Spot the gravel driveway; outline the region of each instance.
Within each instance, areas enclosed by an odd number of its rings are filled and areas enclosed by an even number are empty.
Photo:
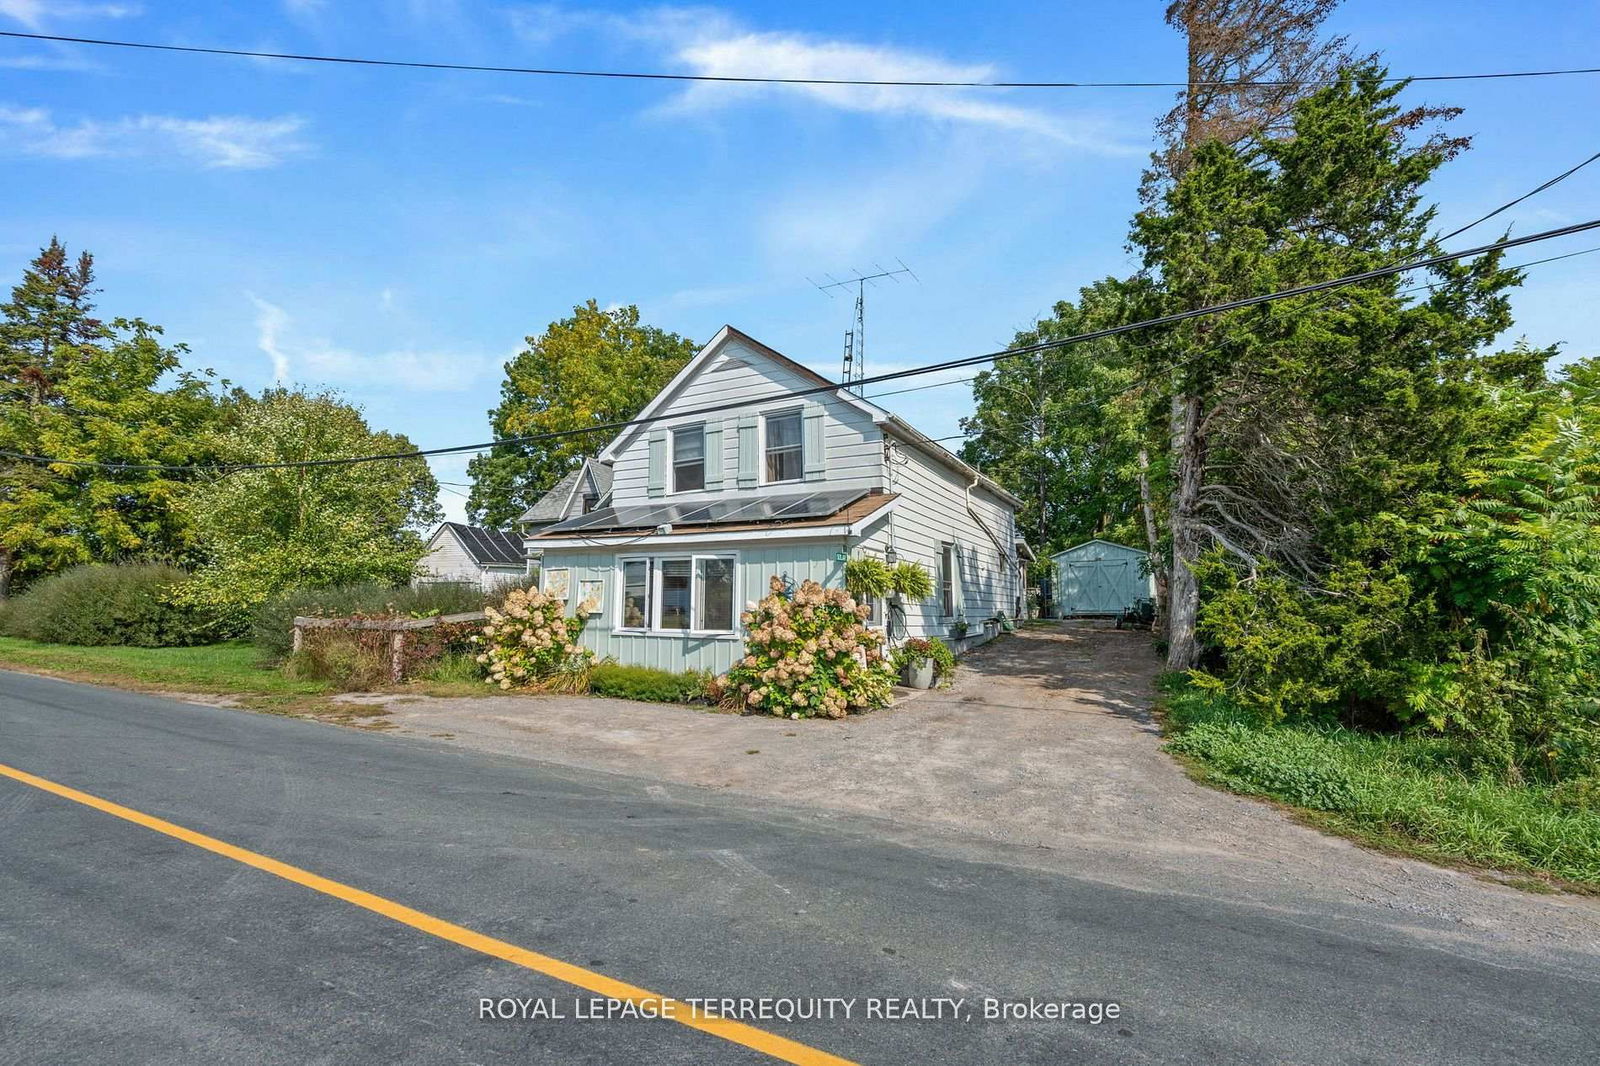
[[[872,832],[921,847],[982,848],[992,859],[1169,895],[1190,894],[1271,908],[1335,930],[1344,922],[1386,925],[1475,956],[1530,954],[1593,976],[1600,953],[1600,899],[1525,893],[1466,873],[1372,852],[1298,824],[1274,806],[1197,786],[1160,748],[1159,731],[1149,712],[1159,666],[1146,634],[1117,631],[1107,622],[1045,624],[1001,639],[966,656],[954,686],[910,698],[886,710],[841,721],[794,721],[592,698],[505,696],[446,699],[401,697],[388,703],[394,731],[543,761],[646,777],[682,796],[701,789],[744,794],[816,811],[818,817],[872,815]]]

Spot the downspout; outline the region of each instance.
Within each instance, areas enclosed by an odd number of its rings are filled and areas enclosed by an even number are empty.
[[[980,483],[979,475],[974,474],[971,483],[965,487],[965,506],[970,516],[996,547],[1003,565],[1015,575],[1016,569],[1011,553],[985,522],[973,505],[972,492]]]

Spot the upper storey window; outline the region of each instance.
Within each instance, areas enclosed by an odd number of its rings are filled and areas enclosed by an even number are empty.
[[[802,411],[794,410],[765,416],[765,480],[770,483],[777,482],[800,481],[804,478],[803,427]]]
[[[705,428],[703,424],[674,429],[672,436],[672,472],[674,493],[704,489],[705,484]]]

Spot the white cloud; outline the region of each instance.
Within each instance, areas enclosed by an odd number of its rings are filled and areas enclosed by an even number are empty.
[[[815,265],[812,269],[840,269],[852,259],[910,247],[981,191],[988,176],[988,156],[980,151],[952,151],[921,157],[893,167],[867,168],[854,173],[837,173],[825,182],[806,182],[781,195],[767,208],[760,230],[764,244],[775,260]]]
[[[594,18],[587,12],[570,10],[556,3],[533,3],[507,8],[504,13],[513,31],[524,42],[531,45],[544,45],[571,31],[594,23]]]
[[[455,352],[400,349],[364,355],[320,339],[303,339],[296,337],[291,316],[281,307],[252,294],[246,294],[256,309],[257,346],[270,360],[274,384],[283,385],[295,382],[323,385],[361,386],[367,389],[433,392],[462,391],[476,386],[479,378],[498,367],[498,360]]]
[[[142,8],[136,4],[78,2],[74,0],[0,0],[0,14],[33,29],[39,29],[54,21],[74,21],[128,18],[142,13]]]
[[[257,311],[258,347],[267,355],[272,365],[274,385],[286,385],[290,380],[291,370],[289,357],[283,350],[280,339],[288,324],[288,314],[281,308],[250,294],[250,298]]]
[[[0,106],[0,147],[30,155],[67,159],[103,157],[146,157],[182,159],[208,168],[253,169],[271,166],[308,148],[298,135],[306,123],[293,115],[260,120],[241,116],[213,116],[196,120],[158,115],[127,116],[108,121],[84,119],[70,125],[58,124],[47,109]]]
[[[750,31],[716,10],[701,8],[667,8],[632,17],[612,17],[607,24],[616,32],[662,46],[691,73],[711,77],[757,77],[802,79],[934,82],[986,82],[1004,79],[991,63],[960,63],[905,49],[864,44],[797,33]],[[682,90],[666,107],[677,112],[707,111],[763,98],[800,98],[841,111],[926,119],[998,129],[1039,137],[1073,147],[1119,155],[1136,150],[1111,138],[1103,122],[1060,115],[1008,102],[1005,90],[950,87],[871,85],[765,84],[698,82]]]

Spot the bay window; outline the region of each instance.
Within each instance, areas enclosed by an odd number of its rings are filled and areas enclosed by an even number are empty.
[[[738,612],[735,607],[736,579],[736,558],[731,555],[686,555],[676,556],[627,558],[619,561],[621,608],[618,614],[617,629],[664,634],[730,634],[735,632]]]

